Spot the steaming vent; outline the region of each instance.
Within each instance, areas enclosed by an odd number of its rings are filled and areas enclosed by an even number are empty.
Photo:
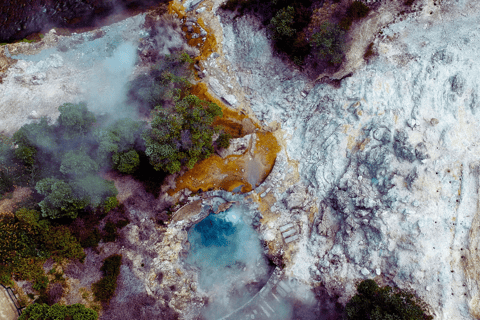
[[[232,311],[242,306],[254,297],[267,282],[273,270],[264,254],[257,232],[253,228],[251,224],[245,221],[252,221],[244,213],[245,208],[235,205],[225,211],[217,214],[212,213],[200,222],[190,229],[188,237],[191,247],[186,262],[199,271],[199,288],[208,294],[209,300],[204,311],[204,316],[208,319],[218,319],[228,314]]]

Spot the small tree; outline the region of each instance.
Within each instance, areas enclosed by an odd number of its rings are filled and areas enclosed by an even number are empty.
[[[228,148],[230,145],[230,139],[232,138],[231,134],[223,132],[221,132],[216,142],[217,146],[220,148]]]
[[[182,166],[192,169],[195,163],[208,157],[213,153],[212,137],[215,131],[212,125],[215,118],[223,115],[221,108],[216,104],[204,101],[193,95],[190,95],[176,102],[174,111],[169,111],[158,106],[153,112],[154,117],[151,123],[152,128],[144,134],[146,148],[145,152],[155,170],[173,173],[180,171]]]
[[[76,320],[98,320],[98,313],[91,309],[87,308],[81,304],[77,304],[65,306],[64,305],[54,304],[51,307],[46,304],[39,304],[35,303],[35,304],[30,305],[23,311],[21,316],[17,319],[22,320],[44,320],[48,319],[63,320],[75,319]]]
[[[314,53],[320,60],[327,61],[334,64],[338,64],[342,62],[344,54],[345,38],[344,39],[345,32],[336,24],[331,23],[326,20],[320,27],[319,31],[314,33],[312,37],[311,44],[314,50]]]
[[[270,24],[270,28],[273,32],[273,39],[280,39],[286,37],[291,37],[295,35],[296,31],[292,26],[294,23],[295,9],[291,6],[286,7],[288,8],[284,8],[278,11],[276,15],[271,19]]]
[[[75,196],[70,185],[63,181],[55,178],[45,178],[37,183],[35,189],[41,194],[46,197],[39,204],[42,212],[42,216],[54,219],[66,216],[72,218],[76,218],[79,210],[83,209],[88,204],[85,200],[79,199]]]
[[[347,319],[352,320],[375,320],[384,319],[407,320],[431,320],[434,318],[426,313],[427,305],[421,299],[411,292],[403,291],[399,289],[394,289],[388,286],[383,287],[379,287],[374,280],[363,280],[357,287],[357,294],[347,303],[346,308]]]
[[[116,153],[112,156],[112,160],[114,164],[114,168],[123,173],[129,174],[133,174],[139,166],[140,162],[139,154],[134,150],[129,150],[131,151],[120,153]]]
[[[63,157],[60,168],[60,172],[70,177],[82,177],[89,173],[93,173],[98,171],[98,166],[96,162],[92,159],[84,152],[80,150],[68,151]]]
[[[89,131],[91,127],[96,121],[94,114],[88,110],[85,103],[74,104],[70,103],[66,103],[59,107],[60,115],[58,119],[58,123],[62,129],[66,139],[70,139],[81,136],[85,134]]]

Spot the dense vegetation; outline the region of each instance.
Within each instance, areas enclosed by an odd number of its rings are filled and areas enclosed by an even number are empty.
[[[49,319],[60,320],[94,320],[98,319],[98,314],[94,310],[87,308],[81,304],[77,304],[65,306],[64,305],[54,304],[50,306],[46,304],[40,304],[36,303],[27,307],[22,313],[22,315],[17,319],[22,320],[45,320]]]
[[[430,320],[434,318],[427,313],[427,306],[421,299],[411,292],[403,291],[399,289],[394,289],[389,286],[379,287],[374,280],[363,280],[357,287],[357,294],[346,304],[346,311],[347,319],[352,320],[374,320],[381,319],[404,320]]]
[[[312,16],[318,3],[311,0],[271,0],[267,1],[255,0],[229,0],[221,6],[225,10],[236,11],[240,15],[247,13],[253,14],[260,18],[269,31],[275,47],[280,51],[286,53],[293,62],[300,65],[304,63],[305,58],[311,54],[320,63],[324,62],[334,65],[339,65],[343,61],[345,49],[345,31],[349,30],[353,22],[366,17],[371,9],[360,1],[354,1],[345,10],[337,12],[330,20],[318,25],[312,24]],[[332,2],[338,3],[342,1],[336,0]]]
[[[124,210],[116,200],[117,191],[113,183],[102,178],[103,172],[113,169],[122,174],[129,174],[145,183],[146,191],[159,192],[150,185],[160,186],[164,174],[177,172],[184,168],[192,168],[195,163],[211,155],[215,148],[227,148],[231,137],[220,129],[213,127],[214,118],[222,116],[221,108],[215,104],[201,99],[191,93],[192,68],[193,60],[185,53],[176,53],[162,58],[147,78],[142,76],[131,82],[130,95],[132,106],[139,107],[139,111],[151,113],[151,123],[129,119],[111,119],[108,115],[97,119],[84,103],[75,104],[67,103],[59,107],[60,115],[57,121],[51,125],[45,117],[34,123],[23,125],[11,138],[0,136],[0,199],[11,196],[16,187],[27,187],[34,192],[18,204],[15,214],[3,214],[0,219],[0,283],[12,285],[12,279],[33,281],[33,288],[39,295],[31,317],[37,312],[44,312],[40,303],[54,304],[63,292],[62,287],[43,271],[43,265],[49,257],[60,263],[67,259],[78,259],[82,261],[85,257],[83,248],[91,247],[95,250],[101,240],[105,242],[116,241],[119,235],[118,230],[129,223]],[[107,302],[114,294],[122,256],[115,255],[106,259],[101,269],[105,276],[92,286],[95,296],[100,302]],[[67,312],[64,307],[56,306],[50,312]],[[217,141],[213,141],[215,134],[219,134]]]
[[[47,219],[41,219],[40,213],[34,210],[29,210],[24,208],[17,211],[13,217],[8,215],[2,216],[0,220],[0,283],[7,285],[11,285],[11,277],[32,281],[34,289],[41,292],[47,288],[48,280],[44,273],[42,266],[47,259],[52,258],[57,261],[61,261],[64,259],[76,259],[83,260],[85,255],[81,246],[77,239],[73,236],[68,228],[64,226],[53,226]]]
[[[222,112],[220,107],[214,103],[201,100],[190,92],[192,85],[189,81],[193,78],[192,67],[193,61],[186,53],[178,53],[165,56],[151,71],[149,76],[141,76],[132,82],[129,97],[136,102],[145,110],[151,110],[151,128],[145,131],[143,135],[145,142],[145,153],[148,157],[152,166],[157,170],[172,173],[178,172],[184,167],[191,169],[197,162],[210,156],[214,151],[213,135],[219,132],[220,128],[214,128],[213,123],[216,117],[222,117]],[[228,147],[228,136],[223,135],[221,142],[223,147]]]
[[[92,285],[93,292],[97,300],[107,304],[113,296],[115,292],[117,285],[117,279],[120,273],[120,269],[122,257],[121,255],[112,255],[105,259],[104,260],[101,269],[103,273],[103,277],[98,281]]]

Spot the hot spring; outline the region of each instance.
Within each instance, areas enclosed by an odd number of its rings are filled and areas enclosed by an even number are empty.
[[[251,219],[245,213],[246,209],[238,205],[234,205],[227,210],[218,214],[212,213],[189,230],[188,237],[190,244],[190,249],[185,262],[198,270],[199,288],[208,294],[209,300],[204,311],[204,316],[208,319],[217,319],[227,314],[241,306],[253,297],[263,286],[267,281],[273,270],[263,252],[263,247],[257,233],[251,225]]]

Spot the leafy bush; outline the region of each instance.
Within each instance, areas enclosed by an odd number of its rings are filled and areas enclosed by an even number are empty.
[[[413,320],[430,320],[434,318],[426,313],[427,305],[419,298],[411,292],[403,291],[399,289],[394,289],[388,286],[383,287],[379,287],[374,280],[363,280],[357,287],[357,294],[347,303],[346,308],[347,319],[352,320],[384,319]]]
[[[118,236],[118,229],[124,227],[129,224],[129,220],[120,220],[116,223],[111,222],[113,221],[108,221],[105,225],[104,230],[105,234],[103,238],[104,242],[113,242],[117,240]]]
[[[190,95],[176,102],[174,110],[170,111],[159,107],[153,111],[153,119],[151,123],[151,129],[144,134],[146,149],[145,153],[149,157],[151,165],[157,170],[172,173],[180,171],[182,166],[192,169],[195,163],[208,157],[213,153],[212,137],[215,131],[212,125],[215,118],[223,115],[220,107],[213,103],[204,101],[193,95]]]
[[[46,304],[40,304],[36,303],[31,305],[30,305],[23,311],[21,316],[17,319],[22,320],[67,320],[73,319],[74,320],[98,320],[98,313],[91,309],[87,308],[82,304],[77,304],[65,306],[64,305],[54,304],[51,307]]]
[[[88,203],[85,199],[80,199],[75,196],[70,185],[63,181],[55,178],[45,178],[37,183],[35,189],[41,194],[46,197],[39,204],[42,212],[42,216],[52,219],[60,218],[65,216],[71,218],[76,218],[79,210],[85,208]]]
[[[54,227],[50,225],[49,220],[40,220],[40,214],[34,210],[21,209],[16,212],[15,218],[4,217],[0,219],[0,277],[3,283],[13,275],[18,278],[35,282],[33,287],[37,290],[44,290],[48,284],[42,268],[43,263],[49,258],[56,260],[69,259],[76,259],[83,260],[85,256],[83,250],[78,241],[65,226],[60,226]]]
[[[115,169],[123,173],[130,174],[134,173],[138,167],[140,163],[140,161],[139,154],[134,150],[129,150],[131,151],[120,153],[116,153],[112,156],[112,160],[114,164],[114,169]]]
[[[277,12],[277,14],[271,19],[270,24],[270,28],[273,32],[273,39],[281,39],[285,37],[291,37],[295,34],[297,30],[295,30],[292,26],[294,22],[294,15],[295,11],[292,6],[287,6],[289,7],[284,8]]]
[[[75,104],[70,103],[66,103],[59,107],[60,115],[58,119],[58,123],[60,127],[63,131],[63,135],[66,139],[70,139],[78,137],[84,135],[89,132],[92,126],[96,121],[94,114],[88,110],[85,103]]]
[[[115,292],[117,284],[117,279],[120,273],[120,269],[122,256],[120,255],[113,255],[103,260],[103,264],[100,270],[103,272],[103,277],[97,282],[92,285],[93,292],[96,299],[104,303],[108,303],[113,296]]]
[[[133,149],[144,149],[143,142],[141,138],[141,135],[144,129],[144,123],[130,119],[121,119],[106,128],[97,129],[93,134],[98,144],[97,152],[97,161],[100,163],[108,162],[114,154],[127,152]]]
[[[335,24],[329,22],[325,22],[320,26],[320,30],[314,33],[312,37],[311,44],[314,49],[314,53],[320,60],[327,61],[333,64],[338,64],[342,62],[344,54],[344,50],[345,42],[344,36],[345,32],[341,30],[339,26]]]
[[[75,178],[76,177],[81,177],[85,175],[97,172],[99,168],[96,162],[91,158],[85,152],[81,150],[73,150],[64,154],[62,158],[61,165],[59,171],[69,177]]]
[[[44,276],[39,276],[41,277],[38,277],[33,285],[33,289],[37,291],[41,291],[46,289],[49,283],[48,277]]]
[[[345,17],[341,20],[340,25],[341,28],[345,30],[349,30],[354,20],[355,21],[361,19],[367,16],[370,10],[370,8],[362,2],[360,1],[355,1],[351,3],[351,4],[347,9]]]
[[[232,138],[231,134],[223,132],[222,132],[216,141],[217,146],[220,148],[228,148],[230,145],[230,139]]]
[[[105,201],[103,205],[103,211],[106,213],[110,212],[112,209],[116,208],[119,204],[118,199],[117,201],[116,197],[112,196],[113,197],[108,197]]]
[[[192,68],[193,62],[189,55],[184,52],[175,52],[175,53],[161,57],[160,61],[153,67],[147,75],[142,75],[138,77],[130,83],[130,88],[128,94],[130,102],[140,104],[141,107],[147,110],[150,110],[157,106],[163,105],[171,101],[182,92],[187,91],[191,86],[190,82],[193,78],[193,72]]]
[[[108,198],[115,197],[118,193],[113,181],[108,181],[104,179],[97,175],[92,174],[72,181],[70,183],[77,199],[83,199],[85,206],[89,206],[92,210],[103,205]],[[113,204],[111,199],[109,204]]]

